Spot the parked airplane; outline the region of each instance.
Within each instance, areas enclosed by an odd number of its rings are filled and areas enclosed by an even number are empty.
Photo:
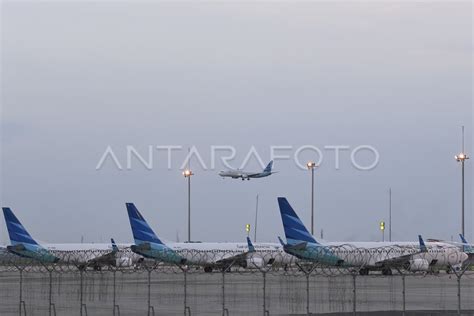
[[[392,275],[392,268],[399,269],[406,269],[410,271],[429,271],[434,268],[443,269],[459,269],[468,256],[457,247],[444,243],[437,242],[425,244],[423,240],[419,235],[419,243],[407,242],[332,242],[320,243],[310,234],[285,197],[279,197],[278,201],[285,234],[287,242],[286,244],[280,239],[285,251],[301,259],[317,262],[325,265],[360,268],[359,273],[363,275],[368,275],[370,270],[381,270],[384,275]]]
[[[464,265],[474,265],[474,245],[469,243],[462,234],[458,234],[461,240],[461,242],[447,241],[445,241],[437,239],[429,239],[429,241],[438,242],[442,242],[453,245],[454,246],[459,247],[459,249],[468,255],[468,260],[464,261]]]
[[[268,164],[262,172],[247,172],[240,170],[232,170],[222,171],[218,174],[222,177],[229,177],[235,179],[241,178],[243,180],[247,179],[248,181],[252,178],[260,178],[269,176],[274,173],[276,173],[277,172],[273,171],[272,172],[273,160],[268,163]]]
[[[447,241],[439,239],[428,239],[429,242],[440,242],[450,244],[458,247],[470,257],[474,257],[474,245],[469,243],[462,234],[458,234],[461,240],[461,242]]]
[[[262,268],[268,265],[286,265],[295,260],[291,255],[285,253],[282,246],[276,243],[256,243],[254,246],[248,238],[246,243],[164,243],[155,233],[151,228],[133,203],[126,203],[127,210],[135,244],[130,247],[132,251],[146,258],[154,259],[160,261],[177,264],[190,264],[203,266],[205,272],[212,272],[213,269],[226,269],[232,265],[247,268]]]
[[[34,240],[17,218],[9,207],[4,207],[3,211],[10,239],[11,245],[6,247],[7,251],[20,257],[31,259],[43,263],[64,263],[74,265],[81,269],[85,269],[91,267],[96,270],[100,270],[103,266],[129,266],[133,265],[132,253],[126,254],[119,254],[119,248],[112,238],[110,244],[47,244],[41,245]],[[129,247],[129,245],[121,245],[120,248],[124,248]]]

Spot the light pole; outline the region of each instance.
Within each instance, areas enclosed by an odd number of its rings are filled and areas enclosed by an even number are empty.
[[[391,243],[392,239],[392,191],[390,187],[389,190],[389,224],[389,240]]]
[[[256,200],[256,205],[255,218],[254,235],[254,242],[257,242],[257,231],[258,215],[258,205],[259,197],[257,193]]]
[[[465,225],[464,198],[464,170],[465,160],[470,158],[468,156],[464,151],[464,126],[462,126],[462,152],[457,155],[455,155],[455,159],[459,162],[461,162],[461,170],[462,174],[461,179],[462,184],[461,195],[461,212],[462,210],[461,219],[461,227],[462,235],[465,236]]]
[[[310,161],[307,163],[307,167],[311,172],[311,234],[314,235],[314,169],[318,167],[317,166],[315,162]]]
[[[183,171],[183,175],[186,179],[187,177],[188,185],[188,242],[191,242],[191,201],[190,197],[191,191],[191,176],[194,175],[192,171],[189,169],[187,169]]]

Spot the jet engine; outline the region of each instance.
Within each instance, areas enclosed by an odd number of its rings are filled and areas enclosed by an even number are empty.
[[[413,259],[409,261],[408,270],[413,272],[420,271],[429,271],[430,266],[429,262],[425,259]]]
[[[129,267],[133,265],[132,258],[130,257],[119,257],[117,258],[116,259],[116,267]]]
[[[265,262],[264,259],[257,257],[253,257],[251,258],[247,258],[243,263],[243,267],[247,269],[257,269],[262,268],[265,266]]]

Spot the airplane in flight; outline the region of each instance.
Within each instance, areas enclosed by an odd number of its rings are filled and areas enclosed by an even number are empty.
[[[164,243],[154,232],[133,203],[126,203],[127,211],[135,244],[130,247],[133,252],[146,258],[169,263],[180,264],[189,264],[203,266],[205,272],[211,272],[215,269],[226,269],[232,266],[238,266],[250,269],[261,269],[268,265],[285,266],[293,262],[296,258],[284,252],[283,247],[277,243],[257,243],[253,244],[247,236],[247,243],[181,243]]]
[[[467,259],[468,255],[456,247],[447,243],[437,242],[425,243],[419,235],[419,243],[409,242],[319,242],[311,235],[285,197],[279,197],[278,202],[287,242],[280,241],[286,252],[304,260],[316,262],[329,266],[351,267],[358,268],[361,275],[368,275],[371,270],[381,270],[383,275],[392,275],[392,269],[405,269],[412,272],[421,271],[432,271],[444,269],[448,272],[452,269],[458,270]]]
[[[118,246],[112,238],[110,244],[95,244],[91,243],[69,244],[46,244],[42,245],[35,241],[18,219],[10,208],[3,206],[3,212],[11,244],[5,247],[9,254],[13,254],[24,259],[35,261],[43,263],[60,263],[73,265],[83,270],[89,267],[95,270],[100,270],[105,266],[132,266],[138,257],[130,252],[127,254],[122,251],[131,245],[123,245]],[[13,257],[9,256],[0,256],[0,262],[11,263]]]
[[[219,174],[222,178],[229,177],[233,179],[236,179],[249,180],[252,178],[261,178],[269,176],[274,173],[276,173],[276,171],[272,171],[273,161],[272,159],[264,169],[262,172],[248,172],[240,170],[228,170],[219,172]]]

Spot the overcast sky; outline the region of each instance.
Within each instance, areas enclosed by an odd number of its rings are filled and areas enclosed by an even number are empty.
[[[466,149],[472,154],[472,2],[387,2],[380,4],[373,2],[227,3],[67,2],[2,2],[1,205],[10,206],[36,239],[51,242],[107,241],[110,236],[123,243],[132,239],[124,202],[134,202],[161,238],[186,240],[187,186],[180,170],[188,146],[196,146],[206,164],[210,164],[212,144],[234,146],[238,153],[232,165],[237,168],[253,145],[266,163],[270,158],[270,146],[294,146],[293,150],[279,152],[292,155],[299,146],[312,145],[321,149],[325,158],[316,173],[315,210],[317,236],[322,228],[326,240],[381,240],[378,221],[388,219],[388,187],[393,191],[393,240],[415,240],[417,235],[449,239],[460,232],[460,166],[453,158],[460,150],[460,125],[466,125]],[[276,197],[285,195],[308,225],[310,216],[310,172],[298,169],[293,160],[276,160],[274,167],[279,172],[267,178],[246,181],[222,179],[216,174],[224,167],[218,163],[215,170],[205,170],[192,160],[192,239],[208,241],[245,241],[245,223],[254,223],[256,194],[260,196],[258,241],[275,241],[283,232]],[[153,150],[153,170],[148,170],[134,158],[131,170],[126,169],[126,145],[132,146],[148,159],[148,146],[180,145],[185,149],[173,152],[169,171],[165,151]],[[356,170],[350,163],[350,151],[360,145],[372,145],[380,154],[378,166],[369,171]],[[474,240],[472,202],[472,161],[466,163],[466,229],[469,240]],[[119,170],[109,158],[99,171],[95,168],[109,145],[125,170]],[[334,152],[323,148],[332,145],[345,145],[351,148],[340,153],[340,170],[335,169]],[[8,241],[4,223],[0,224],[0,244]],[[300,160],[318,159],[312,151],[303,152]],[[252,158],[246,169],[261,170],[256,160]],[[365,152],[358,157],[365,163],[373,158]]]

